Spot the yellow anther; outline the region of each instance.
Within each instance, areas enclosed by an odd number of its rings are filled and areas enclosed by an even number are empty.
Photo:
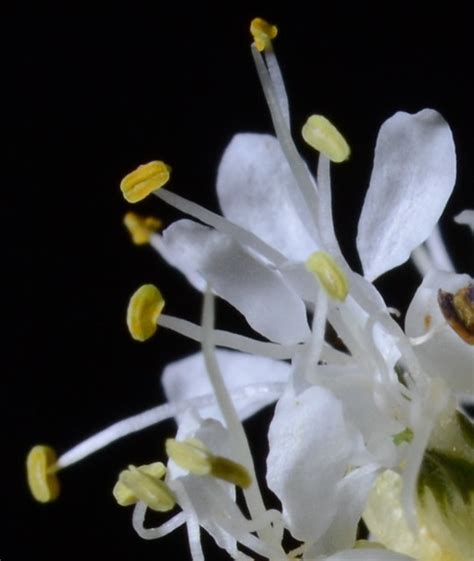
[[[127,311],[127,323],[129,331],[134,339],[142,342],[150,338],[155,332],[157,328],[157,322],[165,304],[163,297],[157,287],[151,284],[147,284],[141,286],[132,296],[129,303]]]
[[[270,24],[266,21],[260,18],[254,18],[251,22],[250,31],[254,39],[255,44],[257,48],[260,52],[265,50],[271,41],[273,39],[277,36],[278,32],[278,28],[274,25]]]
[[[306,143],[329,158],[332,162],[339,163],[348,159],[351,152],[350,148],[345,139],[332,123],[327,119],[320,115],[312,115],[307,120],[302,129],[302,135]]]
[[[174,439],[168,439],[166,442],[166,451],[169,457],[177,464],[191,473],[202,476],[209,475],[226,481],[245,489],[251,485],[252,481],[251,477],[246,468],[240,464],[224,457],[213,455],[211,451],[200,441],[196,439],[188,439],[184,441],[178,441]]]
[[[307,270],[313,273],[318,279],[323,288],[330,297],[336,300],[344,301],[347,296],[349,290],[347,276],[331,256],[327,253],[319,251],[310,255],[305,264]]]
[[[123,222],[130,234],[134,244],[141,245],[149,243],[150,239],[154,232],[158,231],[161,227],[162,223],[160,220],[153,217],[143,217],[138,215],[133,212],[128,212],[124,217]]]
[[[124,177],[121,182],[120,187],[124,197],[128,202],[133,203],[139,202],[155,190],[159,189],[168,182],[171,170],[170,166],[161,161],[153,161],[146,164],[142,165]]]
[[[169,488],[160,478],[153,475],[153,468],[149,474],[141,467],[129,466],[129,469],[121,472],[119,476],[118,482],[114,488],[113,494],[119,504],[123,506],[127,506],[141,500],[151,509],[160,512],[166,512],[170,510],[175,506],[176,502],[173,492]],[[124,488],[129,491],[124,491]]]
[[[60,488],[59,481],[56,475],[57,468],[56,463],[57,457],[55,451],[50,447],[43,445],[37,445],[32,448],[27,457],[27,477],[30,490],[34,498],[38,501],[44,503],[53,501],[59,496]]]
[[[137,497],[129,487],[128,487],[121,481],[119,475],[119,479],[113,489],[113,495],[120,506],[129,506],[137,503],[139,499]],[[159,480],[163,478],[166,473],[166,468],[162,462],[158,462],[147,465],[139,466],[137,469],[141,472],[155,479]]]
[[[191,473],[198,475],[207,475],[211,472],[213,455],[205,446],[202,442],[196,439],[188,439],[184,441],[178,441],[174,439],[166,439],[165,446],[167,455],[177,464]]]

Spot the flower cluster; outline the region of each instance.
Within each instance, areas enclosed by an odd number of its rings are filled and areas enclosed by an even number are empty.
[[[158,325],[200,342],[202,351],[166,366],[161,378],[168,402],[117,423],[81,443],[57,459],[51,447],[36,446],[27,458],[30,488],[37,499],[45,503],[59,496],[57,472],[125,435],[174,416],[178,432],[166,442],[167,463],[131,466],[121,472],[113,492],[119,505],[134,505],[133,526],[143,539],[160,538],[185,524],[193,561],[204,560],[200,537],[201,527],[234,559],[304,560],[463,561],[473,559],[474,427],[460,408],[460,398],[472,399],[474,376],[474,287],[472,277],[455,272],[437,225],[455,184],[456,166],[455,150],[450,127],[439,113],[429,108],[414,114],[398,112],[382,124],[377,140],[372,174],[359,221],[357,246],[364,274],[355,273],[343,256],[335,232],[331,208],[330,166],[346,160],[351,153],[347,141],[329,121],[318,114],[309,117],[301,132],[304,140],[320,154],[315,178],[299,154],[291,134],[289,104],[272,43],[278,29],[258,18],[251,24],[253,56],[277,135],[245,133],[234,136],[224,153],[217,174],[217,190],[222,217],[164,188],[170,179],[171,167],[159,160],[140,166],[124,178],[120,187],[127,201],[135,204],[151,193],[191,217],[174,222],[160,233],[161,222],[129,212],[124,220],[135,244],[148,243],[204,296],[201,326],[163,313],[164,299],[155,285],[141,286],[130,300],[126,322],[133,337],[142,342],[153,336]],[[411,258],[424,279],[410,303],[403,330],[372,281]],[[281,510],[266,508],[242,421],[273,402],[277,404],[268,430],[267,485],[281,502]],[[227,300],[265,341],[214,328],[215,297]],[[144,524],[147,509],[167,513],[161,526],[150,529]],[[474,210],[464,210],[455,220],[474,228]],[[371,540],[357,540],[357,528],[362,517],[370,531]],[[328,324],[337,335],[337,346],[326,336]],[[235,501],[242,495],[246,509]],[[287,551],[288,536],[295,547]]]

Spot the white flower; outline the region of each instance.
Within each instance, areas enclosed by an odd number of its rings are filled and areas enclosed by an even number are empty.
[[[356,540],[357,526],[378,473],[391,467],[404,481],[399,499],[408,528],[417,533],[417,480],[428,448],[439,445],[440,421],[455,408],[455,395],[473,394],[473,349],[462,335],[472,329],[471,278],[455,274],[436,225],[454,187],[456,169],[455,152],[450,128],[438,112],[427,108],[413,115],[398,112],[383,124],[378,135],[372,174],[359,222],[357,244],[364,275],[354,272],[343,256],[336,237],[331,208],[330,160],[340,162],[350,154],[348,145],[332,124],[321,116],[310,116],[303,130],[304,139],[321,152],[316,179],[296,149],[291,133],[288,101],[271,42],[277,29],[258,19],[251,22],[256,44],[251,48],[278,136],[247,133],[235,135],[225,151],[218,169],[217,191],[223,217],[162,188],[171,171],[164,162],[152,162],[130,173],[121,184],[127,200],[135,202],[150,192],[200,222],[185,219],[174,222],[161,234],[154,232],[156,222],[127,215],[127,224],[138,244],[147,241],[205,295],[201,326],[162,313],[164,301],[157,288],[147,284],[133,295],[127,317],[132,336],[144,341],[155,333],[157,323],[202,343],[202,351],[167,366],[162,379],[167,399],[165,404],[114,425],[78,445],[55,461],[47,450],[36,451],[31,463],[31,487],[40,497],[50,497],[57,472],[120,437],[172,416],[178,423],[176,438],[168,445],[169,466],[132,466],[119,477],[117,496],[121,505],[136,503],[133,526],[144,539],[159,538],[186,523],[193,561],[203,560],[199,529],[204,528],[233,559],[251,559],[238,545],[273,561],[291,559],[401,561],[407,556]],[[371,281],[411,258],[426,275],[407,313],[405,334]],[[266,509],[242,421],[276,400],[276,409],[268,431],[269,447],[266,481],[281,503],[281,512]],[[241,312],[252,329],[268,340],[264,341],[214,329],[214,295],[226,300]],[[166,512],[176,504],[181,510],[155,529],[143,525],[147,507]],[[338,350],[325,339],[326,324],[331,324],[345,350]],[[439,306],[439,289],[447,292],[454,319]],[[288,553],[282,544],[286,532],[301,544]],[[236,505],[236,487],[240,487],[247,505],[248,516]]]

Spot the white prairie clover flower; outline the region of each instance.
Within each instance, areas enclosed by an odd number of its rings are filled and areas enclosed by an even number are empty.
[[[439,561],[467,561],[472,543],[465,528],[472,511],[473,430],[469,421],[455,409],[457,396],[472,397],[474,356],[472,344],[474,313],[472,278],[455,273],[436,225],[455,184],[456,161],[451,131],[442,116],[429,108],[412,115],[398,112],[382,125],[377,139],[373,169],[358,228],[357,244],[364,275],[353,272],[342,254],[335,233],[331,208],[330,164],[347,160],[350,147],[340,132],[323,116],[311,115],[301,131],[305,141],[320,153],[316,179],[300,156],[291,134],[289,105],[281,73],[271,44],[278,29],[258,18],[252,22],[252,52],[277,136],[248,133],[235,135],[224,153],[217,173],[217,192],[223,217],[162,187],[170,180],[170,166],[158,160],[141,166],[124,178],[120,187],[127,201],[135,204],[151,193],[192,218],[179,220],[159,234],[160,221],[128,213],[124,222],[136,244],[149,243],[203,295],[202,325],[164,314],[164,298],[154,285],[142,285],[131,298],[126,321],[134,339],[149,340],[160,325],[201,343],[203,351],[166,366],[162,379],[168,402],[107,428],[57,458],[48,446],[33,447],[28,459],[29,484],[34,497],[45,503],[59,495],[57,472],[124,436],[174,416],[178,433],[166,443],[169,462],[129,468],[121,472],[113,494],[121,506],[134,505],[133,526],[143,539],[161,538],[181,525],[186,525],[193,561],[205,559],[200,538],[201,527],[234,559],[252,559],[255,554],[271,560],[384,561],[427,560],[434,550]],[[371,281],[411,258],[425,277],[407,313],[405,334]],[[276,400],[275,412],[268,431],[267,484],[281,502],[281,510],[267,510],[242,421]],[[214,299],[216,295],[232,304],[265,341],[214,329]],[[363,514],[378,543],[357,540],[357,526]],[[145,527],[146,508],[165,513],[163,523],[155,528]],[[333,346],[325,337],[327,323],[333,328],[345,350]],[[300,544],[290,552],[283,545],[288,534]],[[465,211],[456,221],[470,225],[472,211]],[[236,503],[236,493],[244,495],[246,513]]]

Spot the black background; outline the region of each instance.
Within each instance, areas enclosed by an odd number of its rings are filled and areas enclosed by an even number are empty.
[[[473,202],[472,34],[466,3],[443,3],[443,9],[404,2],[311,3],[287,2],[280,8],[269,2],[211,4],[156,1],[152,8],[142,1],[89,8],[82,3],[17,3],[3,19],[6,100],[3,104],[7,161],[3,178],[4,246],[4,358],[2,371],[3,457],[2,475],[3,521],[0,532],[0,560],[39,559],[156,559],[171,554],[180,560],[189,558],[186,535],[182,530],[158,542],[144,542],[133,533],[130,510],[116,507],[110,492],[117,474],[127,463],[146,463],[163,458],[163,439],[174,433],[171,421],[124,440],[62,473],[63,493],[55,505],[35,505],[24,483],[24,457],[32,444],[46,442],[61,452],[111,422],[153,406],[162,399],[158,375],[166,363],[198,347],[164,330],[143,346],[130,340],[123,319],[129,295],[143,282],[155,282],[166,296],[168,313],[198,321],[200,301],[185,282],[147,248],[133,247],[120,221],[128,208],[117,187],[122,176],[141,163],[160,158],[173,165],[172,189],[215,210],[214,176],[222,150],[235,132],[271,132],[271,124],[250,55],[248,24],[257,14],[280,25],[275,47],[286,79],[297,141],[306,157],[313,157],[299,140],[298,130],[310,113],[322,113],[334,121],[352,145],[353,159],[334,171],[335,221],[344,249],[358,268],[354,252],[356,225],[371,168],[375,139],[380,124],[397,110],[416,111],[428,106],[440,110],[452,127],[458,152],[458,182],[442,225],[458,268],[472,272],[472,242],[467,230],[452,225],[448,218]],[[406,308],[418,279],[409,265],[378,282],[389,304]],[[167,224],[179,215],[154,198],[139,205],[139,210],[160,216]],[[221,308],[217,324],[243,331],[241,319]],[[253,434],[267,416],[264,412],[248,425]]]

